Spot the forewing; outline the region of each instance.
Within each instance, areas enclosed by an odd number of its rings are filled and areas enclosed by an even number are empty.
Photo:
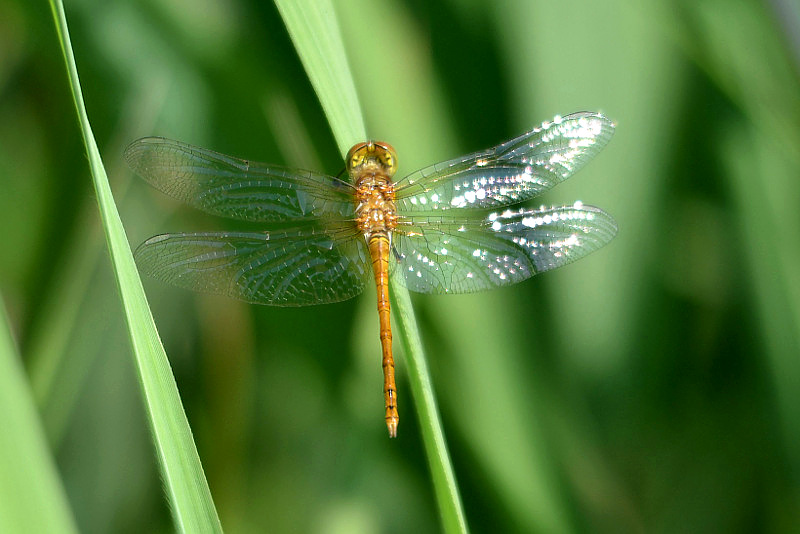
[[[282,306],[300,306],[336,302],[348,299],[360,293],[371,271],[365,242],[354,227],[334,231],[311,228],[286,230],[281,232],[165,234],[149,239],[135,251],[136,261],[142,271],[170,284],[198,291],[225,295],[252,303]]]
[[[394,276],[401,275],[410,290],[423,293],[469,293],[517,283],[541,272],[551,270],[574,261],[602,247],[616,235],[617,227],[612,217],[598,208],[577,203],[571,206],[534,209],[520,209],[490,214],[481,219],[456,220],[449,217],[421,216],[410,217],[393,235],[393,244],[397,261],[391,263]]]
[[[416,212],[430,212],[455,208],[497,208],[524,201],[538,195],[570,177],[605,146],[613,134],[615,124],[599,113],[581,112],[562,117],[557,117],[522,135],[490,149],[428,167],[407,176],[396,183],[397,207],[401,213]]]
[[[307,171],[298,171],[235,158],[173,140],[152,137],[137,140],[126,149],[125,158],[131,169],[159,190],[208,213],[238,219],[260,222],[288,221],[309,216],[319,217],[352,218],[354,211],[351,185],[334,177]]]

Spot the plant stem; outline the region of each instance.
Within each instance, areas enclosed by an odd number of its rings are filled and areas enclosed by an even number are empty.
[[[395,276],[391,280],[391,293],[395,315],[398,320],[399,331],[407,359],[409,381],[419,422],[444,529],[447,533],[467,532],[467,527],[456,480],[440,419],[429,371],[408,290]]]

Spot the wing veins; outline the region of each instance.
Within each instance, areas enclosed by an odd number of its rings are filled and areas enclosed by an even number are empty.
[[[239,159],[202,148],[163,138],[142,138],[133,143],[125,150],[125,157],[131,169],[159,190],[172,197],[215,215],[259,222],[287,221],[304,218],[310,215],[340,217],[351,215],[353,210],[352,194],[353,186],[339,178],[311,171],[296,171],[287,168]],[[274,210],[277,205],[283,210]]]
[[[421,169],[403,178],[396,183],[398,209],[402,212],[428,212],[458,208],[498,208],[525,201],[538,195],[570,177],[607,144],[614,130],[614,124],[599,113],[580,112],[552,121],[492,148]]]

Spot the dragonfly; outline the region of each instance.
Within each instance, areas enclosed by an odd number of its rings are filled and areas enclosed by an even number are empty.
[[[492,148],[432,165],[395,180],[397,157],[390,144],[371,140],[352,146],[345,160],[347,176],[341,177],[244,160],[169,139],[153,137],[136,140],[125,150],[125,159],[132,170],[162,192],[210,214],[264,224],[264,231],[238,232],[169,233],[152,237],[139,246],[134,255],[141,271],[167,283],[197,291],[225,295],[251,303],[278,306],[302,306],[339,302],[359,295],[370,281],[376,286],[384,386],[383,390],[385,419],[390,437],[396,437],[399,422],[390,318],[389,277],[414,292],[431,294],[470,293],[516,284],[536,274],[568,264],[607,244],[618,233],[614,218],[599,208],[577,202],[569,205],[532,208],[520,205],[569,178],[608,143],[616,125],[601,113],[579,112],[547,121],[525,133]]]

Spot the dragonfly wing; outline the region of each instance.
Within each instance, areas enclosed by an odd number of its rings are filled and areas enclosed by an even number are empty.
[[[333,177],[308,171],[295,171],[280,167],[239,159],[169,139],[151,137],[137,140],[125,149],[125,158],[131,169],[156,188],[175,198],[214,215],[259,222],[272,222],[299,219],[309,216],[322,217],[353,217],[352,185]]]
[[[503,213],[490,214],[481,219],[460,220],[448,217],[418,216],[408,218],[408,223],[399,228],[392,236],[397,260],[392,265],[394,275],[401,274],[409,290],[424,293],[469,293],[517,283],[541,272],[551,270],[574,261],[602,247],[616,235],[617,227],[612,217],[598,208],[577,203],[575,205],[549,208],[508,210]]]
[[[364,240],[353,226],[336,232],[312,228],[294,229],[277,232],[164,234],[147,240],[135,252],[136,261],[142,271],[170,284],[198,291],[225,295],[252,303],[282,306],[300,306],[336,302],[348,299],[360,294],[371,272],[368,252]]]
[[[599,113],[581,112],[562,117],[558,117],[518,137],[490,149],[424,168],[396,182],[397,206],[401,213],[412,212],[430,212],[455,208],[496,208],[524,201],[538,195],[570,177],[607,144],[613,134],[615,124]]]

